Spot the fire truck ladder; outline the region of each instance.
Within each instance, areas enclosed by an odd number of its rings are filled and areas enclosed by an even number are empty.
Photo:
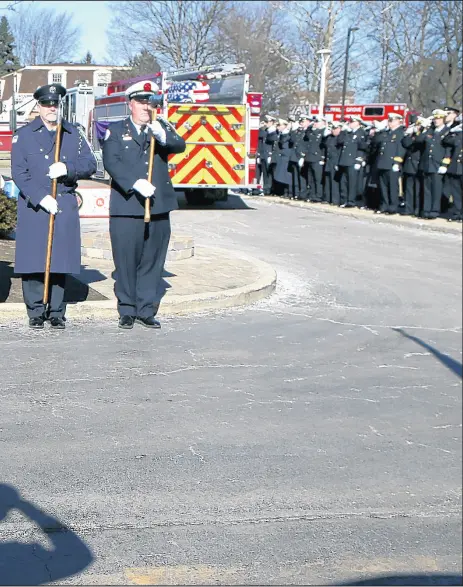
[[[180,69],[169,72],[166,73],[166,77],[171,81],[185,81],[194,79],[198,79],[199,76],[203,76],[203,79],[218,79],[229,76],[238,75],[245,73],[245,65],[240,63],[236,64],[220,64],[191,69]]]

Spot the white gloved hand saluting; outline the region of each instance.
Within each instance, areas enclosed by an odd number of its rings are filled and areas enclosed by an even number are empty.
[[[156,139],[156,140],[162,144],[166,144],[166,132],[158,120],[155,120],[147,125]]]
[[[138,179],[133,186],[133,189],[140,193],[143,197],[148,198],[154,195],[155,189],[156,189],[148,180],[144,179]]]
[[[49,167],[49,171],[48,175],[52,180],[67,175],[67,169],[66,165],[62,162],[56,162],[58,163],[54,163]]]
[[[47,212],[52,215],[56,215],[58,211],[58,206],[57,202],[52,196],[48,195],[47,195],[40,201],[39,205]]]

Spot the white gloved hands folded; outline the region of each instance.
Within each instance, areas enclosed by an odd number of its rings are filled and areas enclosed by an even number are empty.
[[[440,166],[438,169],[438,174],[444,175],[447,171],[447,167],[445,166]]]
[[[39,205],[47,212],[52,215],[56,215],[58,211],[58,206],[57,202],[52,196],[48,195],[47,195],[40,201]]]
[[[155,189],[156,189],[148,180],[144,179],[138,179],[133,186],[133,189],[140,193],[143,197],[148,198],[154,195]]]
[[[67,175],[67,168],[64,162],[58,162],[51,165],[50,164],[48,176],[49,176],[51,180]]]
[[[392,171],[397,172],[401,171],[400,170],[400,166],[397,164],[393,164],[392,169]]]

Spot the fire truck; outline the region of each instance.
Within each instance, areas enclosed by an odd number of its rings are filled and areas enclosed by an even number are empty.
[[[404,123],[408,126],[410,122],[410,115],[419,113],[409,110],[406,104],[396,103],[379,103],[377,104],[368,104],[362,105],[350,104],[346,104],[344,108],[344,118],[346,119],[353,115],[361,117],[365,122],[382,121],[388,119],[389,114],[394,113],[400,113],[404,118]],[[341,120],[342,104],[328,104],[324,106],[324,116],[331,121],[337,121]],[[319,105],[310,104],[306,113],[312,116],[319,114]]]
[[[106,130],[111,123],[125,118],[130,115],[125,94],[126,89],[134,83],[143,80],[155,82],[159,88],[156,103],[157,114],[167,120],[186,141],[186,152],[169,156],[169,171],[173,186],[178,192],[183,192],[189,204],[206,205],[226,198],[229,190],[260,189],[255,176],[259,121],[262,105],[262,93],[249,91],[249,78],[243,64],[219,64],[199,69],[157,73],[109,83],[104,94],[96,95],[92,87],[84,86],[70,90],[65,98],[64,115],[66,119],[83,127],[97,158],[98,168],[96,179],[107,179],[102,160],[102,146]]]

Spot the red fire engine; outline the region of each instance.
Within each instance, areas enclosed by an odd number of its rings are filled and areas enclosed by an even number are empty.
[[[404,123],[408,126],[410,122],[410,115],[419,113],[409,110],[406,104],[396,103],[378,103],[376,104],[367,104],[363,105],[351,104],[346,104],[344,108],[344,120],[353,115],[361,117],[365,122],[382,121],[388,119],[389,114],[394,113],[401,114],[404,118]],[[337,121],[341,120],[342,104],[327,104],[324,108],[324,116],[331,121]],[[310,104],[306,113],[312,115],[319,115],[319,105]]]

